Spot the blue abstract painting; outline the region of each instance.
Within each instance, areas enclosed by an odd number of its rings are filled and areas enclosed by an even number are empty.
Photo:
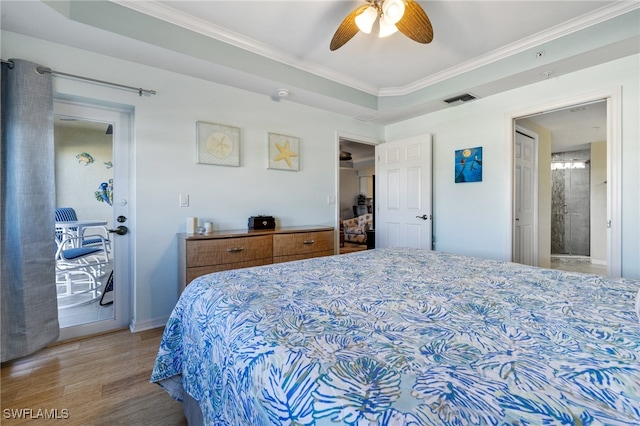
[[[455,151],[455,183],[474,182],[482,182],[482,147],[476,147],[474,148],[470,148],[458,150]]]

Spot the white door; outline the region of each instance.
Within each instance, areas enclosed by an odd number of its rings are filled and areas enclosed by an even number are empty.
[[[376,146],[376,216],[375,221],[376,247],[408,247],[432,249],[432,217],[431,194],[432,187],[431,160],[431,134],[425,134],[401,140],[383,143]]]
[[[514,262],[533,266],[537,265],[536,246],[537,240],[536,236],[535,199],[535,184],[536,180],[535,169],[535,138],[525,133],[520,129],[515,130],[515,145],[514,149],[515,165],[514,233],[513,258]]]
[[[53,103],[56,126],[56,167],[57,207],[69,207],[80,206],[77,213],[79,220],[105,219],[110,230],[125,225],[129,233],[122,235],[109,232],[111,258],[113,274],[113,291],[106,294],[103,303],[113,300],[113,304],[102,306],[99,300],[63,309],[59,300],[59,317],[61,325],[59,341],[129,326],[130,318],[131,292],[131,266],[130,232],[132,228],[129,210],[129,159],[131,155],[131,113],[126,111],[58,100]],[[100,201],[97,191],[105,180],[113,192],[110,202]],[[99,143],[87,144],[82,135],[89,137],[96,128],[112,137],[99,139]],[[83,178],[91,182],[88,186],[73,174],[81,171],[92,178]],[[67,136],[64,153],[58,152],[66,135],[75,135],[75,137]],[[100,281],[103,286],[108,282],[109,269]],[[113,145],[101,151],[100,143]],[[72,130],[63,131],[57,127],[70,126]],[[110,152],[112,159],[108,158],[103,152]],[[106,176],[112,176],[112,182],[108,182]]]

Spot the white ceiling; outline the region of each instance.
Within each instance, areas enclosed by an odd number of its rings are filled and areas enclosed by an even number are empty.
[[[591,143],[607,141],[607,105],[606,100],[592,103],[576,105],[560,110],[547,112],[526,118],[551,131],[552,135],[552,152],[563,152],[589,148]]]
[[[418,1],[433,23],[434,41],[426,45],[417,43],[399,33],[381,40],[374,34],[359,34],[337,51],[329,51],[330,40],[343,18],[364,1],[329,0],[241,1],[56,1],[50,2],[1,0],[0,5],[3,29],[254,91],[279,101],[300,103],[341,113],[362,120],[386,124],[445,108],[456,108],[442,100],[467,92],[482,97],[571,72],[575,70],[640,52],[640,2],[579,0],[533,1]],[[277,91],[283,87],[289,91],[287,98],[278,98]],[[144,82],[119,82],[140,87]],[[60,69],[71,74],[74,69]]]

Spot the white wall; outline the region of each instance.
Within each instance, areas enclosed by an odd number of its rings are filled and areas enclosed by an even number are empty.
[[[340,168],[340,219],[348,219],[353,217],[354,215],[352,206],[356,204],[356,199],[359,192],[359,183],[358,170],[351,168]]]
[[[353,163],[353,168],[340,168],[340,219],[348,219],[354,217],[353,206],[357,204],[357,198],[360,193],[364,193],[367,197],[367,204],[371,204],[373,196],[373,176],[375,173],[375,164],[373,159]],[[363,177],[368,179],[366,190],[363,191],[362,182]]]
[[[373,177],[375,174],[375,163],[373,159],[357,165],[358,167],[358,176],[360,180],[359,189],[359,193],[364,193],[368,198],[372,198],[374,193],[373,182]]]
[[[338,206],[327,204],[327,195],[337,196],[337,131],[360,136],[366,139],[382,139],[383,127],[287,101],[275,102],[268,97],[229,87],[8,32],[2,32],[2,59],[18,58],[32,61],[59,71],[156,90],[158,95],[139,97],[137,93],[60,77],[53,77],[54,91],[60,95],[98,100],[134,108],[133,160],[134,186],[131,190],[132,221],[135,225],[129,237],[133,239],[135,260],[133,321],[135,330],[164,325],[178,297],[177,233],[185,231],[185,217],[193,216],[212,221],[217,229],[246,229],[249,215],[272,214],[281,226],[314,225],[336,225]],[[241,167],[230,167],[195,164],[195,138],[196,120],[241,127]],[[267,169],[267,132],[298,136],[301,141],[300,172]],[[178,206],[178,194],[190,194],[190,206],[186,208]]]
[[[618,87],[622,87],[622,235],[622,276],[640,278],[640,172],[637,166],[640,162],[639,100],[640,94],[640,55],[634,55],[629,57],[499,94],[391,125],[386,127],[386,140],[394,140],[428,132],[433,134],[434,190],[433,194],[435,246],[437,250],[504,260],[511,260],[510,226],[512,167],[512,141],[508,131],[513,113],[522,110]],[[454,184],[454,150],[483,145],[483,182],[476,184]]]

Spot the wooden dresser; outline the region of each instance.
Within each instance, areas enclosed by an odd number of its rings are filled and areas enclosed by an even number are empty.
[[[188,234],[182,233],[178,234],[179,256],[179,275],[180,293],[195,278],[209,273],[232,269],[263,265],[330,255],[334,255],[334,228],[328,227],[314,226],[310,227],[284,227],[271,230],[239,230],[219,231],[202,235]]]

